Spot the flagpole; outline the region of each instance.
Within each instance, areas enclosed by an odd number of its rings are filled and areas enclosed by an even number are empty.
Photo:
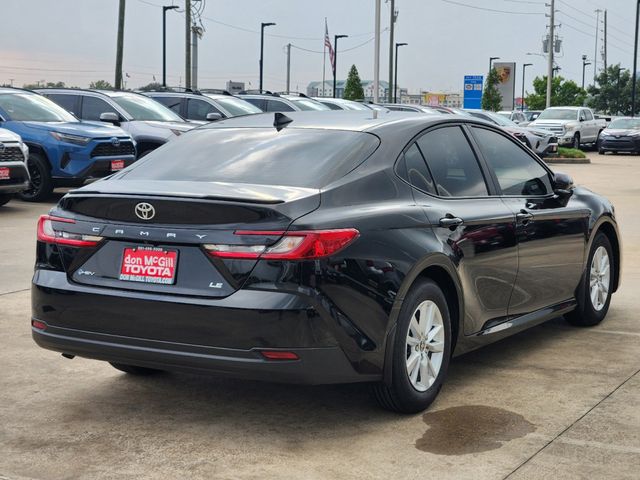
[[[323,65],[322,86],[322,95],[320,96],[324,97],[325,95],[325,85],[326,57],[326,40],[325,42],[323,38]],[[326,37],[326,33],[328,29],[327,22],[327,17],[325,17],[325,39]]]

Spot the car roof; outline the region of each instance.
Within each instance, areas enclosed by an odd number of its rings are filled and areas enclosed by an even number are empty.
[[[38,89],[34,89],[35,92],[40,93],[74,93],[72,92],[81,93],[87,93],[98,94],[107,96],[112,97],[126,94],[137,95],[142,95],[141,93],[133,91],[125,90],[108,90],[94,89],[72,88],[42,88]]]
[[[364,132],[392,126],[399,128],[408,128],[412,126],[423,129],[441,122],[458,122],[475,123],[485,125],[491,125],[487,122],[471,117],[454,116],[449,114],[437,114],[425,116],[402,112],[378,112],[374,110],[366,111],[345,111],[332,110],[320,113],[313,111],[298,111],[286,112],[286,117],[293,121],[283,128],[300,128],[338,130],[357,131]],[[261,114],[234,117],[217,121],[200,128],[273,128],[276,115],[284,115],[279,113],[266,112]]]
[[[185,98],[192,98],[201,99],[204,97],[215,99],[232,98],[236,95],[229,95],[213,93],[209,93],[181,92],[159,91],[149,91],[147,92],[138,92],[144,95],[151,97],[158,96],[172,97]]]

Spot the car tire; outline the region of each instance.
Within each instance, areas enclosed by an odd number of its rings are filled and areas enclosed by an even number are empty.
[[[611,288],[617,267],[610,242],[607,236],[601,232],[597,232],[591,247],[586,268],[576,294],[577,305],[576,309],[564,315],[568,322],[577,326],[593,326],[598,324],[605,318],[608,311],[611,299]],[[602,298],[604,290],[606,290],[606,297]]]
[[[28,170],[31,178],[30,188],[18,194],[22,200],[32,202],[39,202],[48,199],[53,191],[53,182],[49,165],[42,155],[35,153],[30,153],[27,163]]]
[[[598,149],[598,154],[601,155],[605,155],[605,150],[601,149]]]
[[[162,372],[162,370],[155,369],[119,363],[109,362],[111,366],[121,371],[131,375],[140,376],[147,376],[156,374]]]
[[[380,406],[391,411],[403,413],[417,413],[426,409],[437,397],[446,376],[451,355],[452,339],[450,315],[445,295],[433,280],[420,280],[411,288],[402,305],[399,315],[391,354],[392,370],[391,386],[383,382],[372,385],[373,394]]]
[[[580,134],[576,133],[573,138],[572,144],[572,148],[576,149],[580,149]]]
[[[6,204],[13,198],[13,194],[0,194],[0,206],[2,206]]]

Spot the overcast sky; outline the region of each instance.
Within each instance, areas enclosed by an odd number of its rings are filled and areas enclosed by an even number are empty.
[[[293,43],[291,64],[292,88],[304,91],[309,81],[321,79],[323,58],[323,48],[324,20],[327,16],[330,36],[347,33],[350,37],[339,41],[338,77],[343,79],[352,63],[357,66],[362,79],[373,79],[374,32],[374,0],[200,0],[205,2],[202,22],[206,30],[200,44],[199,87],[221,88],[229,80],[243,81],[258,88],[259,22],[274,22],[278,25],[268,28],[265,40],[265,89],[281,90],[285,88],[286,68],[285,44]],[[464,74],[486,74],[490,55],[517,62],[517,93],[521,84],[521,63],[534,63],[527,73],[529,91],[533,76],[546,74],[545,59],[540,56],[526,56],[527,52],[540,53],[546,22],[544,0],[395,0],[399,11],[395,41],[410,44],[399,51],[399,84],[411,91],[461,91]],[[3,21],[0,36],[0,83],[12,81],[18,86],[39,80],[60,81],[83,88],[92,80],[105,79],[113,83],[115,58],[118,0],[0,0],[0,15]],[[556,0],[557,20],[564,50],[557,60],[565,77],[581,83],[582,55],[594,56],[597,8],[608,10],[608,64],[620,63],[630,69],[632,65],[635,0]],[[161,4],[184,6],[184,0],[127,0],[125,30],[124,69],[129,75],[127,86],[134,88],[161,78]],[[168,83],[175,86],[184,81],[184,14],[170,11],[167,15],[168,43]],[[388,79],[388,30],[382,34],[381,79]],[[389,26],[389,5],[382,2],[382,29]],[[592,66],[587,68],[587,81],[594,76]],[[599,44],[598,65],[602,66]]]

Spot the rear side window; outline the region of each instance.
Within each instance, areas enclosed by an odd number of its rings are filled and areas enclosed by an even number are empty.
[[[145,180],[219,182],[320,188],[344,176],[360,164],[375,151],[379,144],[377,136],[362,132],[285,128],[279,132],[272,128],[210,128],[203,127],[192,131],[154,151],[132,166],[122,178],[128,180]]]
[[[105,101],[99,98],[94,97],[90,96],[83,96],[82,105],[82,114],[81,118],[84,120],[99,121],[101,114],[107,112],[111,112],[115,113],[119,115],[117,111],[110,105]]]
[[[477,127],[472,127],[483,155],[489,165],[493,170],[504,195],[531,196],[547,195],[552,189],[548,172],[518,145],[504,136],[492,131]]]
[[[78,105],[78,96],[69,94],[47,94],[46,96],[53,101],[69,112],[76,114],[80,113],[79,112],[77,107]]]
[[[404,155],[406,174],[406,180],[412,185],[422,191],[432,194],[437,194],[433,180],[422,155],[416,144],[414,142],[406,151]]]
[[[266,111],[266,100],[259,98],[242,98],[246,101],[252,104],[258,108],[262,111]]]
[[[332,110],[342,110],[342,108],[336,104],[325,102],[321,102]]]
[[[175,112],[175,113],[180,114],[181,104],[183,99],[179,97],[171,97],[173,96],[163,97],[153,96],[152,98],[157,101],[161,103]]]
[[[470,196],[475,197],[488,195],[486,183],[477,159],[465,135],[460,126],[452,126],[440,128],[426,133],[417,142],[426,160],[435,182],[438,195],[444,197],[465,197]]]

